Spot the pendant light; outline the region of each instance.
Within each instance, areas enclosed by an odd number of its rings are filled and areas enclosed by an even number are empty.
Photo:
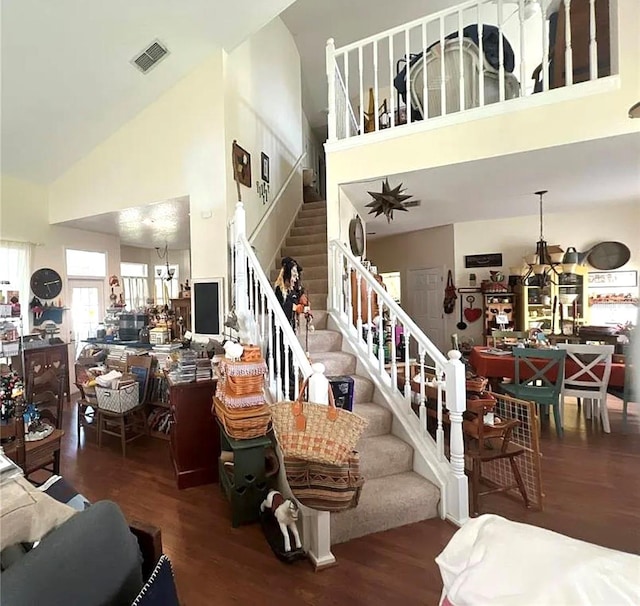
[[[550,282],[557,283],[556,280],[562,272],[562,264],[553,261],[548,250],[548,244],[544,238],[543,225],[543,196],[549,191],[545,190],[541,190],[534,193],[539,197],[539,212],[540,238],[536,244],[536,251],[533,259],[534,263],[527,262],[529,268],[524,277],[524,282],[533,275],[540,276],[542,287]]]

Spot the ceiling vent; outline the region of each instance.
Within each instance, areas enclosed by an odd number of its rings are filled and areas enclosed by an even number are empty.
[[[405,208],[410,208],[417,207],[421,205],[421,200],[410,200],[402,203]]]
[[[142,73],[146,73],[152,69],[156,65],[169,54],[168,50],[160,41],[156,40],[144,50],[131,61],[133,65],[137,67]]]

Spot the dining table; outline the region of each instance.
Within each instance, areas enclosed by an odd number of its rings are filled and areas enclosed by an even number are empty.
[[[469,356],[469,362],[479,376],[483,376],[491,380],[506,378],[513,379],[515,375],[515,357],[510,353],[501,352],[500,354],[493,353],[485,346],[474,346]],[[612,363],[608,386],[624,388],[625,372],[625,363]],[[565,375],[569,376],[579,370],[578,364],[567,356],[565,364]],[[523,379],[533,376],[533,370],[521,361],[520,372]],[[542,369],[548,364],[549,360],[541,359],[529,359],[536,368]],[[604,362],[593,366],[592,370],[596,376],[601,377],[604,371]],[[548,378],[555,380],[552,371]]]

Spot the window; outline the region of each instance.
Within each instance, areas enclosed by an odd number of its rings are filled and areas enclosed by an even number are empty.
[[[179,294],[179,272],[178,265],[173,265],[169,264],[169,271],[173,273],[171,280],[167,280],[168,277],[166,265],[156,265],[154,268],[154,281],[155,301],[156,305],[162,305],[169,304],[171,298],[178,298]]]
[[[148,296],[148,265],[139,263],[129,263],[123,262],[120,266],[125,303],[128,309],[132,310],[145,307]]]
[[[395,301],[400,305],[401,299],[401,285],[400,272],[391,272],[387,273],[382,273],[380,274],[382,278],[388,292]]]
[[[31,245],[25,243],[5,241],[0,241],[0,303],[11,306],[11,298],[17,297],[20,305],[13,305],[10,314],[7,308],[3,308],[3,315],[23,316],[25,333],[29,332],[29,325],[30,316],[28,307],[30,290],[29,284],[31,272]]]
[[[66,249],[66,260],[67,276],[105,278],[107,264],[106,253],[102,252]]]

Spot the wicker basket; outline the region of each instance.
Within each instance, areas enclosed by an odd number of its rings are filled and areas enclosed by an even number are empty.
[[[214,410],[227,435],[237,440],[257,438],[266,435],[271,427],[271,413],[269,407],[265,405],[235,409],[231,409],[225,406],[219,399],[214,397]]]
[[[484,377],[477,376],[475,377],[466,379],[466,388],[467,392],[475,392],[479,393],[483,392],[486,388],[488,384],[488,379]]]
[[[259,362],[263,361],[263,358],[260,346],[250,345],[244,345],[241,360],[245,362]]]
[[[265,400],[263,391],[246,395],[236,396],[229,393],[226,387],[226,380],[223,378],[218,381],[216,389],[216,397],[228,408],[243,408],[262,405],[265,403]]]
[[[224,360],[220,362],[219,369],[225,381],[225,390],[229,395],[236,396],[242,396],[263,393],[264,387],[264,377],[267,371],[266,363],[262,360],[257,362],[232,362]]]

